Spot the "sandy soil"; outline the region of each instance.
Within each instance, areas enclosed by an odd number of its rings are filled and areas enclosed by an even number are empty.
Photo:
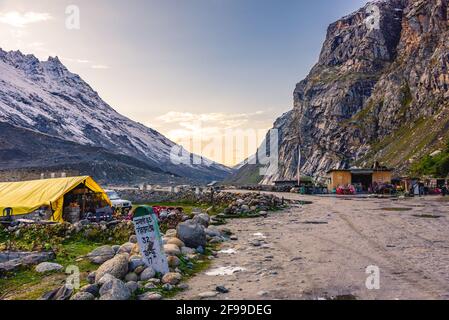
[[[270,214],[267,218],[231,220],[227,226],[238,236],[238,240],[224,243],[222,249],[233,249],[236,253],[220,253],[213,262],[211,269],[222,267],[240,267],[246,270],[225,276],[212,276],[202,273],[190,280],[188,290],[178,295],[177,299],[197,299],[200,293],[214,291],[217,285],[223,285],[231,291],[210,299],[317,299],[351,295],[359,299],[449,299],[449,201],[444,203],[440,197],[401,200],[322,197],[308,197],[292,194],[280,194],[286,198],[312,201],[313,204],[301,206],[297,205],[287,210]],[[380,290],[368,290],[365,284],[368,276],[365,269],[369,266],[378,266],[380,271]],[[396,208],[409,211],[393,211],[389,208]],[[428,215],[440,217],[431,219]],[[262,245],[254,246],[258,242]]]

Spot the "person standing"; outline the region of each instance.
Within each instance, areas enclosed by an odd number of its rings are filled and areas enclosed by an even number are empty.
[[[418,182],[415,182],[414,187],[414,196],[420,196],[420,187]]]

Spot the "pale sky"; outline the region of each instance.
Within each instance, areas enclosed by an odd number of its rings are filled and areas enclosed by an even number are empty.
[[[44,60],[51,56],[58,56],[70,71],[78,74],[95,89],[106,102],[123,115],[153,128],[192,151],[192,147],[188,142],[191,136],[205,144],[214,138],[220,138],[230,130],[252,130],[258,133],[260,141],[279,115],[292,108],[292,94],[296,83],[303,79],[317,60],[329,23],[365,5],[366,0],[94,0],[0,0],[0,46],[5,50],[20,50],[24,53],[31,53]],[[257,150],[254,144],[237,155],[206,155],[219,162],[232,166]],[[66,28],[66,10],[68,5],[76,5],[80,11],[80,29],[71,30]]]

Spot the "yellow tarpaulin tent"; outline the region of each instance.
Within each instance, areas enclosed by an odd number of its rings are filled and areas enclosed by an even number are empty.
[[[51,206],[53,213],[53,221],[59,222],[63,222],[63,205],[64,195],[70,192],[82,183],[93,192],[102,194],[102,198],[110,205],[112,205],[107,195],[101,187],[89,176],[76,177],[62,178],[40,180],[6,183],[0,183],[0,216],[5,208],[13,208],[13,215],[22,215],[31,213],[43,206]]]

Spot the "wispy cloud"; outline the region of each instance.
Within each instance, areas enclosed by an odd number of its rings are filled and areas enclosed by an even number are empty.
[[[192,122],[196,122],[207,123],[211,124],[214,123],[222,128],[233,128],[241,126],[248,122],[252,117],[263,114],[263,111],[259,111],[252,113],[229,114],[223,113],[203,113],[197,114],[186,112],[176,112],[172,111],[158,117],[157,120],[167,123],[177,123],[186,128],[190,127]]]
[[[94,69],[101,69],[105,70],[106,69],[110,69],[110,67],[106,65],[92,65],[91,68]]]
[[[195,113],[171,111],[156,118],[149,126],[160,129],[173,141],[182,145],[188,150],[219,162],[229,165],[234,165],[242,161],[254,153],[259,145],[265,137],[266,132],[271,126],[271,120],[266,121],[266,117],[265,112],[261,111],[250,113]],[[233,140],[238,136],[245,140],[243,145],[236,145]]]
[[[73,58],[65,57],[61,57],[61,59],[63,59],[65,61],[74,63],[87,64],[91,63],[91,61],[86,59]]]
[[[23,28],[30,24],[48,21],[52,19],[52,16],[48,13],[33,12],[29,12],[21,13],[17,11],[11,11],[7,12],[0,12],[0,23],[6,24],[13,27],[18,28]]]

